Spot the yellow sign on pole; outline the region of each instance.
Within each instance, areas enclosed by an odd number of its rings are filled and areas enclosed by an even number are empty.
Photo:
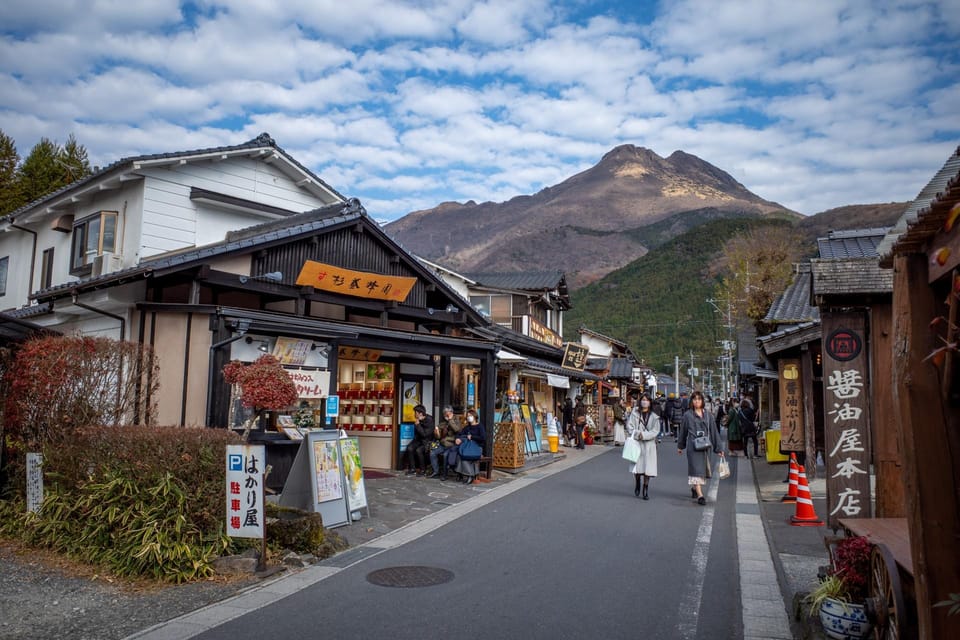
[[[336,266],[308,260],[304,264],[296,280],[297,285],[314,287],[315,289],[364,298],[404,302],[417,281],[416,277],[392,276],[367,272],[356,271]]]

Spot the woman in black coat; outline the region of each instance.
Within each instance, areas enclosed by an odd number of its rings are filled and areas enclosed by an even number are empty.
[[[480,424],[477,412],[473,409],[469,409],[466,414],[466,425],[459,433],[455,441],[457,447],[465,440],[472,440],[478,444],[483,450],[485,441],[485,430],[482,424]],[[463,483],[472,484],[478,472],[478,460],[468,461],[460,458],[456,470],[463,478]]]
[[[688,469],[688,483],[691,487],[691,494],[701,506],[707,503],[701,489],[705,482],[707,463],[707,457],[711,449],[722,457],[723,453],[716,421],[714,415],[705,408],[705,401],[702,392],[694,391],[690,398],[690,409],[684,415],[681,423],[678,441],[678,455],[683,454],[686,449]],[[701,451],[696,451],[694,447],[694,439],[702,434],[709,437],[710,447]]]

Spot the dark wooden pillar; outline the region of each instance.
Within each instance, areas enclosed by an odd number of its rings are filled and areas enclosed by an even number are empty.
[[[872,424],[873,460],[876,476],[876,517],[905,517],[902,469],[902,460],[899,447],[898,425],[895,418],[896,410],[893,399],[893,362],[893,319],[891,304],[877,303],[871,306],[869,339],[870,343],[871,367]]]
[[[894,383],[893,396],[901,439],[906,516],[909,528],[920,638],[932,640],[956,636],[957,617],[948,617],[947,608],[933,608],[934,604],[960,591],[960,512],[958,498],[960,451],[952,450],[938,372],[933,363],[924,360],[937,345],[929,325],[932,319],[940,315],[941,307],[928,282],[928,261],[924,253],[894,256],[894,340],[893,359]]]
[[[805,474],[810,479],[815,479],[818,473],[816,462],[816,426],[814,396],[814,386],[813,353],[808,344],[804,344],[801,348],[800,362],[801,366],[801,378],[803,387],[802,396],[803,400],[804,440],[804,446],[806,457]]]

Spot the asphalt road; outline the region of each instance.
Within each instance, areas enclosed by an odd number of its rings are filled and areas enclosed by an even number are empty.
[[[660,445],[660,476],[651,481],[649,502],[633,496],[633,480],[617,448],[509,494],[405,544],[369,558],[278,601],[234,619],[197,636],[204,639],[321,638],[389,638],[393,640],[440,638],[467,640],[473,638],[644,638],[651,639],[734,638],[742,636],[735,528],[735,482],[711,480],[707,487],[708,504],[702,507],[692,500],[686,482],[686,464],[670,439]],[[401,566],[399,582],[424,576],[409,572],[411,566],[431,567],[453,573],[450,581],[432,586],[394,587],[374,585],[366,577],[377,570]],[[731,460],[734,481],[738,460]]]

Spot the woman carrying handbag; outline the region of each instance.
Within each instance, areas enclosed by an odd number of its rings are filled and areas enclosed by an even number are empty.
[[[713,414],[705,409],[705,401],[702,392],[698,390],[692,393],[690,399],[690,410],[684,414],[678,439],[678,455],[682,455],[686,449],[688,472],[688,484],[691,488],[691,495],[701,506],[706,503],[702,490],[706,476],[708,457],[711,449],[722,457],[718,428]]]
[[[473,409],[469,409],[466,413],[467,424],[460,432],[454,443],[460,448],[460,455],[456,470],[467,484],[472,484],[478,473],[478,463],[485,441],[485,429],[479,421],[477,412]],[[465,441],[479,446],[479,450],[467,455],[466,450],[469,448],[464,446]]]
[[[629,469],[635,479],[635,496],[640,497],[644,500],[649,500],[648,490],[649,478],[657,476],[658,468],[656,440],[660,431],[659,419],[652,410],[652,401],[647,393],[643,393],[639,399],[639,405],[628,412],[626,429],[629,437],[639,443],[639,454],[636,461]]]

